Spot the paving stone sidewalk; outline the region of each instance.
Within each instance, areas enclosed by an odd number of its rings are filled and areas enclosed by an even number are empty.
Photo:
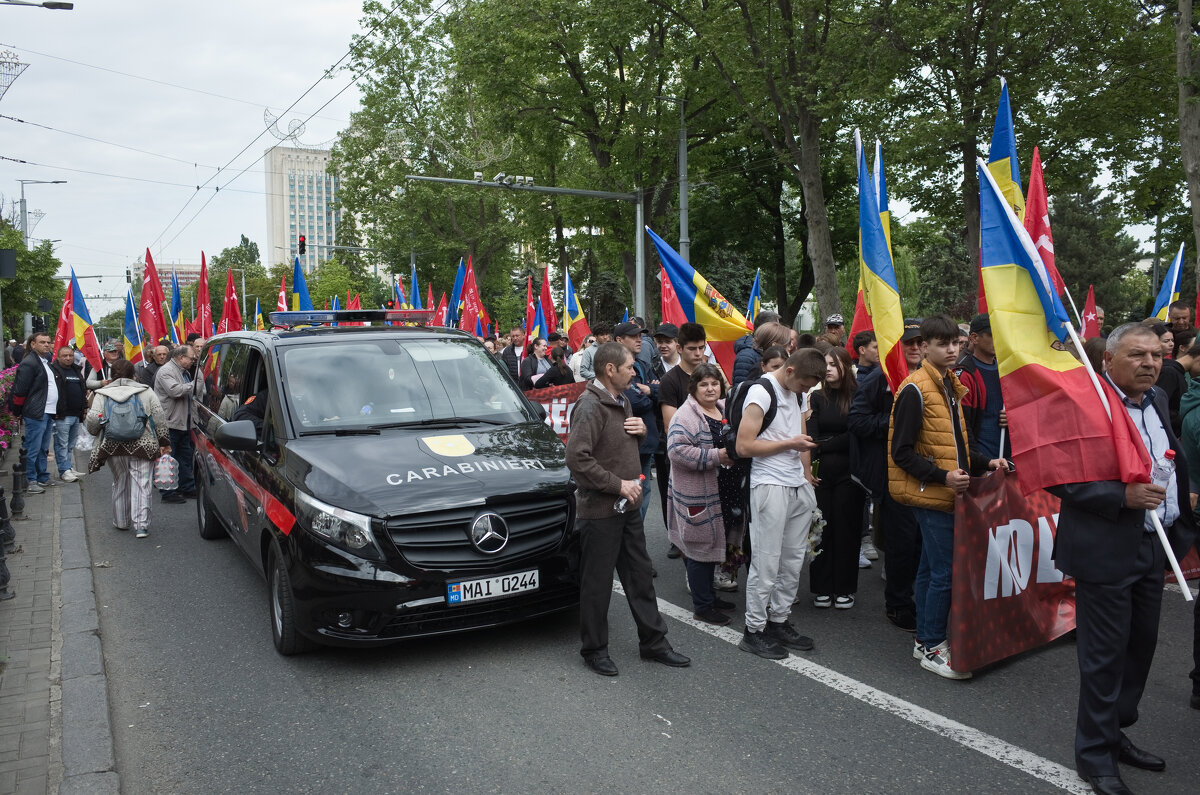
[[[102,657],[90,559],[84,528],[81,489],[77,483],[63,483],[40,494],[25,494],[25,518],[12,521],[17,534],[16,549],[7,559],[16,597],[0,603],[0,793],[35,794],[118,793],[121,785],[115,769],[107,696],[107,684]],[[5,463],[5,502],[11,499],[10,457]]]

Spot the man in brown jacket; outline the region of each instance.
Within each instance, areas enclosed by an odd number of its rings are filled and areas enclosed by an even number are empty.
[[[577,484],[577,527],[580,533],[580,592],[581,653],[587,666],[598,675],[614,676],[619,673],[608,652],[608,611],[612,590],[612,571],[616,569],[638,628],[640,657],[674,667],[687,667],[691,659],[672,650],[666,639],[667,627],[658,609],[639,505],[642,496],[638,443],[647,431],[641,418],[634,417],[623,395],[635,374],[632,354],[620,343],[606,343],[597,347],[593,362],[595,378],[574,405],[566,452],[567,464]]]

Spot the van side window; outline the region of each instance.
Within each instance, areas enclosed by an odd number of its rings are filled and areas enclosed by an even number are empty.
[[[222,396],[217,387],[216,377],[219,372],[222,353],[229,347],[225,344],[211,345],[196,377],[203,382],[200,389],[201,399],[204,406],[214,413],[218,411],[221,402]]]
[[[217,380],[217,389],[221,394],[221,399],[215,411],[222,420],[229,421],[243,400],[243,387],[249,349],[248,345],[232,343],[224,346],[227,350],[221,359]]]

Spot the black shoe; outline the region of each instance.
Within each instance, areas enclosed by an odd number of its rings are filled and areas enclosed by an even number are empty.
[[[886,613],[888,620],[898,628],[907,632],[916,632],[916,619],[915,612],[908,610],[892,610],[888,609]]]
[[[1190,704],[1191,708],[1195,709],[1200,710],[1200,693],[1193,693],[1190,698]]]
[[[656,578],[658,577],[658,573],[656,569],[652,565],[651,572],[652,578]]]
[[[197,493],[195,489],[184,490],[178,493],[186,499],[196,499]]]
[[[732,610],[736,608],[736,604],[734,602],[716,597],[714,598],[712,607],[719,610]]]
[[[186,498],[178,493],[170,493],[162,496],[162,502],[166,503],[179,504],[186,503]]]
[[[670,667],[681,668],[690,666],[691,659],[669,648],[663,651],[656,652],[649,654],[640,654],[641,658],[645,660],[657,662]]]
[[[603,676],[617,676],[619,672],[615,664],[608,655],[584,658],[585,665],[594,672]]]
[[[789,622],[768,622],[765,629],[766,635],[783,646],[792,649],[806,651],[814,649],[814,644],[811,638],[799,634]]]
[[[14,598],[16,594],[6,586],[6,587],[0,589],[0,601],[8,600]]]
[[[772,660],[785,659],[788,655],[787,650],[773,639],[766,636],[765,632],[753,632],[746,628],[742,639],[739,643],[738,648],[764,658]]]
[[[1120,776],[1081,776],[1082,778],[1089,783],[1093,792],[1102,795],[1133,795],[1133,791],[1129,789]]]
[[[693,616],[696,620],[706,623],[718,626],[724,626],[729,624],[731,620],[730,616],[713,608],[702,612],[694,613]]]
[[[668,559],[680,559],[682,554],[680,549],[673,544],[669,548],[667,555]]]
[[[1159,772],[1165,770],[1166,764],[1164,759],[1137,747],[1124,738],[1117,758],[1120,762],[1144,770]]]

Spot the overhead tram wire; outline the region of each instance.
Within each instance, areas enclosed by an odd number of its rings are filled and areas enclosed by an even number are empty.
[[[186,209],[198,193],[225,170],[231,167],[233,163],[245,153],[252,146],[268,132],[264,129],[249,142],[222,167],[197,188],[197,192],[192,194],[180,209],[159,234],[151,243],[151,247],[155,246],[165,235],[170,228]],[[354,49],[352,45],[333,65],[324,70],[321,76],[279,115],[285,115],[290,111],[339,67],[345,60],[353,55]],[[400,0],[396,0],[384,16],[365,36],[370,36],[391,17],[396,13]],[[172,243],[200,213],[198,211],[171,240]],[[317,111],[308,116],[305,121],[311,120],[333,100],[332,99],[319,107]],[[220,191],[218,187],[207,202],[202,206],[201,212]],[[436,10],[440,10],[450,0],[444,0]],[[238,177],[248,169],[248,167],[237,174],[234,179]],[[345,89],[335,94],[334,98],[340,95]],[[258,162],[261,156],[252,162]],[[159,247],[160,254],[163,247]],[[420,24],[424,26],[424,21]]]
[[[118,148],[137,153],[173,161],[196,167],[210,169],[216,169],[216,167],[198,163],[197,162],[146,150],[96,138],[82,134],[59,129],[51,126],[6,115],[0,113],[0,119],[28,125],[66,135]]]
[[[193,215],[168,242],[159,247],[160,252],[176,240],[218,195],[221,190],[225,189],[250,169],[254,165],[263,159],[266,153],[265,152],[249,163],[221,187],[217,187],[209,198]],[[365,68],[351,79],[348,83],[312,113],[304,119],[302,123],[309,121],[351,87],[356,84],[358,80],[366,74],[368,70],[386,56],[391,54],[397,47],[406,42],[408,36],[398,41],[374,59],[369,67]],[[431,19],[445,7],[452,0],[443,0],[440,4],[429,12],[417,25],[412,28],[409,35],[418,31]],[[152,243],[152,246],[162,238],[170,227],[186,208],[195,194],[193,195],[167,226]],[[224,170],[254,144],[267,131],[264,130],[235,156],[222,170]],[[385,17],[367,35],[375,32],[381,24],[394,13],[396,9],[395,4]],[[352,53],[352,49],[336,63],[326,71],[326,75]],[[288,110],[302,99],[304,94],[291,105]],[[316,84],[304,93],[309,93]]]

